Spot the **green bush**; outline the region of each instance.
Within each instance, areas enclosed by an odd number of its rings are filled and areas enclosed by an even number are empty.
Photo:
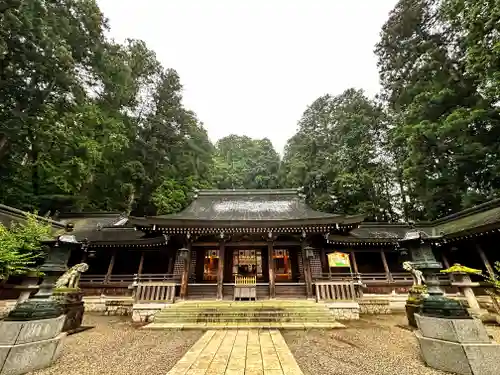
[[[31,271],[35,271],[36,262],[44,255],[41,246],[41,241],[50,238],[51,228],[50,224],[41,223],[35,214],[28,214],[26,222],[13,224],[9,229],[0,223],[0,281],[6,279],[11,275],[21,275]]]

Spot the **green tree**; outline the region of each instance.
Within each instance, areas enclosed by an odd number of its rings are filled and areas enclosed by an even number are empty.
[[[280,163],[280,158],[269,139],[252,139],[246,136],[230,135],[219,140],[215,146],[216,150],[214,172],[214,183],[216,187],[221,189],[244,188],[250,189],[267,188],[275,188],[279,187],[278,174]]]
[[[499,135],[499,118],[497,108],[481,94],[477,79],[467,68],[466,31],[452,16],[454,12],[450,11],[450,2],[439,0],[399,0],[382,29],[381,38],[376,48],[378,63],[383,90],[382,97],[386,100],[392,121],[389,136],[389,150],[398,166],[397,177],[405,204],[404,211],[414,219],[434,219],[491,198],[498,192],[499,184],[496,176],[499,156],[498,142],[494,141]]]
[[[306,194],[314,207],[327,212],[341,212],[349,214],[364,213],[369,220],[396,220],[397,216],[395,208],[395,192],[393,188],[393,170],[391,158],[383,151],[386,140],[386,116],[381,106],[375,102],[368,99],[361,90],[349,89],[337,96],[326,95],[317,99],[304,113],[299,123],[299,131],[287,144],[280,174],[283,185],[290,187],[304,186]]]

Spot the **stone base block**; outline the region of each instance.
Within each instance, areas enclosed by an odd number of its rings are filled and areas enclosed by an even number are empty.
[[[46,319],[26,321],[0,321],[0,345],[6,345],[23,344],[38,341],[51,339],[60,334],[65,320],[65,315],[61,315],[60,317]]]
[[[419,342],[423,358],[426,364],[433,368],[461,375],[498,375],[499,371],[498,366],[500,362],[500,345],[493,343],[467,343],[467,344],[423,337],[421,333],[416,332],[416,336]]]
[[[460,343],[490,343],[491,341],[485,328],[481,321],[477,319],[451,319],[431,317],[415,314],[418,327],[423,336],[424,337]]]
[[[154,316],[163,309],[169,306],[171,304],[155,303],[147,303],[143,304],[134,304],[132,308],[132,320],[135,322],[154,322]]]
[[[358,302],[335,302],[333,303],[328,303],[327,305],[335,320],[359,320],[360,306]]]
[[[0,345],[0,375],[20,375],[32,371],[44,368],[49,366],[59,357],[64,339],[67,333],[62,333],[51,339],[21,344],[9,345]]]

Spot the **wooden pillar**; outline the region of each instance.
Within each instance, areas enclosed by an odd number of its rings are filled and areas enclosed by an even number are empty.
[[[219,247],[219,259],[217,273],[217,299],[222,301],[223,297],[223,284],[224,272],[225,250],[225,244],[224,240],[221,240]]]
[[[307,298],[312,298],[312,279],[310,263],[305,251],[306,243],[304,239],[301,244],[301,248],[303,263],[304,273],[306,285]]]
[[[351,251],[350,254],[351,254],[352,264],[353,269],[355,274],[359,274],[358,267],[356,260],[355,251]]]
[[[110,279],[114,265],[116,256],[116,249],[114,249],[112,254],[108,268],[105,278],[105,282],[107,283],[111,280]]]
[[[450,268],[450,264],[448,260],[448,259],[444,253],[441,253],[442,258],[443,262],[443,264],[445,268],[446,269]],[[452,282],[455,281],[454,275],[451,272],[449,275],[449,278]]]
[[[177,252],[172,252],[174,253],[170,255],[168,264],[167,273],[168,274],[173,276],[175,263]]]
[[[476,249],[487,270],[487,271],[491,278],[495,278],[495,274],[494,270],[486,256],[483,250],[479,244],[476,244]]]
[[[381,257],[386,275],[387,278],[389,282],[392,282],[392,275],[389,268],[386,257],[385,252],[382,250],[380,250]]]
[[[484,264],[491,279],[496,280],[496,278],[494,270],[480,245],[476,243],[476,249]],[[490,297],[494,308],[497,312],[498,313],[500,313],[500,304],[497,299],[496,294],[489,289],[485,290]]]
[[[328,261],[324,247],[322,247],[320,251],[320,258],[322,266],[322,273],[327,273],[329,274],[330,269],[328,263]]]
[[[191,267],[191,242],[188,242],[187,246],[187,250],[188,250],[185,258],[184,259],[184,264],[181,281],[180,296],[181,299],[186,299],[188,294],[188,289],[189,275]]]
[[[269,295],[270,299],[276,298],[275,297],[275,266],[273,256],[273,243],[272,241],[268,241],[268,258],[269,280]]]
[[[140,260],[137,273],[140,276],[142,273],[144,261],[144,256],[145,254],[143,250],[141,253],[141,255]]]

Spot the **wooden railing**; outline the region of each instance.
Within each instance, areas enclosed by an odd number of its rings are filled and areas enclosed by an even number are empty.
[[[256,276],[235,276],[234,297],[235,300],[240,299],[252,299],[256,300]]]
[[[334,281],[338,282],[345,281],[343,282],[350,281],[366,284],[371,284],[384,283],[388,284],[395,283],[410,285],[414,282],[411,273],[401,272],[387,274],[385,273],[350,273],[321,273],[316,278],[317,281]],[[440,281],[449,281],[449,276],[441,273],[436,273]]]
[[[179,279],[180,275],[168,274],[143,274],[139,275],[135,274],[113,275],[106,277],[106,275],[96,275],[82,274],[80,278],[80,282],[84,284],[86,283],[91,284],[131,284],[135,282],[150,282],[169,281],[173,281]]]
[[[255,286],[256,284],[256,277],[254,276],[235,276],[235,286],[248,285]]]
[[[134,303],[146,303],[151,302],[162,303],[173,303],[175,298],[175,288],[176,284],[171,282],[145,282],[134,285]]]
[[[352,301],[356,299],[356,294],[355,287],[353,282],[328,282],[328,281],[315,282],[316,294],[316,301]]]

